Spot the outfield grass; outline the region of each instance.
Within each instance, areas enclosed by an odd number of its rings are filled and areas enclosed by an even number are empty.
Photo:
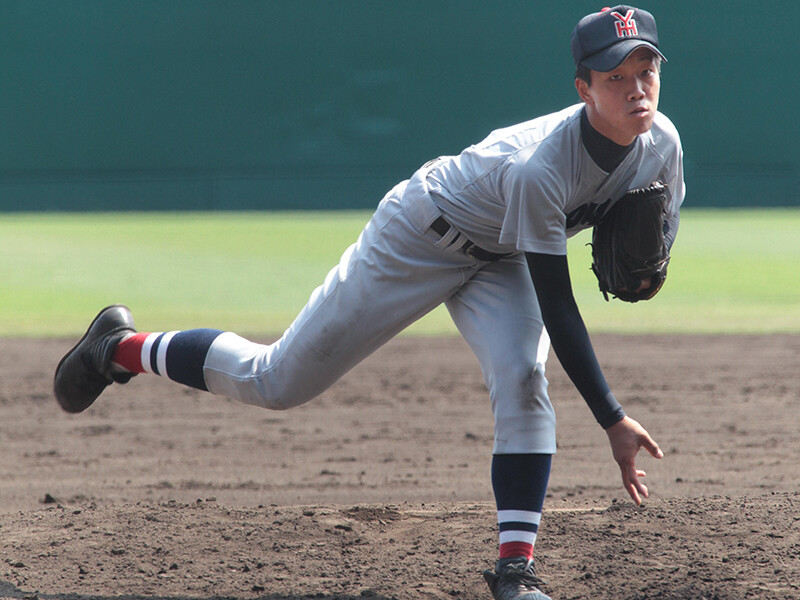
[[[151,330],[215,327],[252,335],[273,335],[282,332],[369,218],[369,212],[327,212],[197,213],[5,214],[0,225],[0,308],[0,336],[73,336],[82,332],[99,307],[120,301],[132,307],[140,328]],[[605,303],[590,269],[589,231],[571,239],[569,254],[575,293],[590,331],[637,333],[743,333],[800,332],[800,242],[800,209],[750,210],[688,210],[684,212],[665,287],[654,301],[632,305],[614,301]],[[412,334],[455,333],[446,311],[439,309],[409,329]]]

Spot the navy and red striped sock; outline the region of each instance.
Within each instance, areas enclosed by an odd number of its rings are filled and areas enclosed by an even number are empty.
[[[181,384],[207,391],[203,373],[205,358],[212,343],[223,331],[212,329],[194,329],[185,331],[138,333],[131,335],[119,342],[112,357],[112,363],[125,370],[134,373],[152,373],[166,377]]]
[[[495,454],[492,463],[492,482],[497,508],[499,532],[499,558],[519,557],[532,558],[548,483],[552,459],[552,454]]]

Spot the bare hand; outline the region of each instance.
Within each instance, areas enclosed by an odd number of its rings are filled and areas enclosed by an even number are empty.
[[[639,287],[634,292],[638,293],[646,289],[649,289],[652,283],[652,277],[648,277],[640,280]],[[631,291],[626,287],[622,287],[621,290],[624,291]]]
[[[642,498],[648,498],[648,489],[640,479],[646,475],[645,471],[636,468],[635,460],[640,448],[644,448],[654,457],[659,459],[663,457],[663,453],[659,447],[644,428],[636,421],[626,416],[620,421],[606,430],[614,458],[619,465],[624,486],[635,503],[640,506]]]
[[[640,292],[651,287],[652,281],[652,277],[648,277],[639,281],[641,281],[639,288],[635,292]]]

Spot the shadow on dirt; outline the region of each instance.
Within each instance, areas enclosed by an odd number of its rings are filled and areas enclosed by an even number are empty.
[[[200,599],[195,597],[185,596],[121,595],[110,596],[64,593],[49,594],[38,591],[28,591],[20,589],[12,583],[0,580],[0,599],[39,600],[240,600],[235,596],[216,596],[206,599]],[[246,600],[390,600],[389,598],[373,593],[367,590],[357,596],[332,594],[292,595],[269,594],[253,597],[247,596]]]

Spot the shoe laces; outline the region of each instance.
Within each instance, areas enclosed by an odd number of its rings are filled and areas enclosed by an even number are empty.
[[[526,561],[517,561],[506,564],[502,570],[501,577],[523,585],[527,587],[539,588],[546,585],[544,581],[535,574],[533,559]]]
[[[118,380],[112,372],[111,361],[114,350],[118,344],[127,334],[129,329],[118,329],[110,331],[94,340],[85,350],[82,357],[86,365],[90,370],[89,375],[98,380],[105,380],[106,385]]]

